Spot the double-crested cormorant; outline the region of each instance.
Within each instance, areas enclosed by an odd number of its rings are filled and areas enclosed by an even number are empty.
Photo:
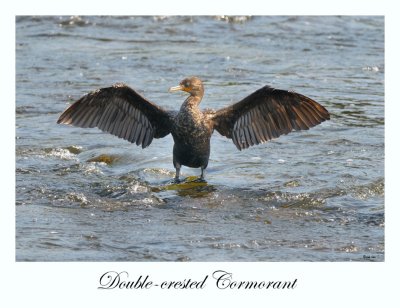
[[[173,156],[173,164],[176,170],[175,180],[179,181],[180,170],[182,165],[194,168],[201,168],[201,179],[204,179],[204,171],[207,167],[210,153],[210,139],[214,129],[224,136],[231,139],[239,150],[255,145],[266,142],[283,134],[287,134],[294,130],[306,130],[330,118],[329,112],[322,106],[310,98],[297,93],[264,86],[235,104],[215,111],[208,109],[201,112],[199,105],[204,94],[204,88],[200,78],[194,77],[183,79],[178,86],[169,88],[169,92],[184,91],[191,95],[183,102],[179,111],[167,111],[146,99],[125,84],[119,84],[94,91],[82,97],[62,113],[56,123],[70,124],[80,127],[96,127],[144,148],[150,145],[154,138],[162,138],[171,133],[174,139]]]

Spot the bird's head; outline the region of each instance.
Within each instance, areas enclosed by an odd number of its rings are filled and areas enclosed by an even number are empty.
[[[204,88],[202,82],[199,78],[195,77],[190,77],[183,79],[178,86],[173,87],[169,88],[169,92],[183,91],[187,92],[192,96],[198,97],[202,97],[204,93]]]

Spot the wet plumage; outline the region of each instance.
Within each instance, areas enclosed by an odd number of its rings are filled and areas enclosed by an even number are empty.
[[[313,100],[301,94],[272,88],[268,86],[261,88],[233,105],[217,110],[210,110],[200,111],[199,106],[204,94],[204,88],[201,80],[196,77],[185,78],[177,87],[172,87],[169,91],[184,91],[189,93],[189,97],[184,101],[179,111],[168,111],[147,100],[131,88],[123,84],[117,84],[111,87],[99,89],[84,96],[64,111],[56,123],[69,124],[80,127],[97,127],[102,130],[141,146],[145,148],[151,144],[153,138],[162,138],[171,133],[174,139],[173,162],[176,172],[175,180],[179,180],[180,169],[182,165],[194,168],[201,168],[201,178],[204,179],[204,171],[207,167],[210,153],[210,138],[215,129],[222,135],[232,140],[236,147],[240,150],[265,142],[296,130],[306,130],[330,118],[329,112],[322,106]]]

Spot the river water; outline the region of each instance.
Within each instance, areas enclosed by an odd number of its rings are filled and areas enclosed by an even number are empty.
[[[384,261],[384,18],[365,16],[300,16],[244,17],[208,16],[107,17],[91,16],[18,16],[16,23],[16,260],[25,261]],[[168,93],[167,89],[178,84],[181,79],[195,74],[204,81],[206,91],[201,107],[217,109],[237,101],[266,84],[277,88],[293,90],[315,99],[330,111],[332,119],[308,131],[295,132],[272,141],[240,152],[231,141],[215,132],[212,141],[211,156],[206,176],[207,185],[174,187],[166,184],[175,176],[172,161],[172,136],[154,140],[150,147],[143,149],[96,129],[84,129],[55,124],[62,111],[87,92],[119,82],[126,83],[150,100],[168,109],[178,109],[186,96]],[[199,175],[201,170],[183,167],[183,177]]]

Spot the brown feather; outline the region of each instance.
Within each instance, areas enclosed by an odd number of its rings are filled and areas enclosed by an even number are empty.
[[[64,111],[56,123],[69,124],[80,127],[97,127],[104,131],[138,144],[139,145],[147,146],[151,144],[153,138],[161,138],[170,133],[173,120],[171,114],[147,100],[126,85],[116,85],[111,87],[99,89],[84,96]]]
[[[283,90],[275,89],[265,86],[246,97],[237,103],[216,111],[213,116],[214,129],[218,131],[221,135],[231,138],[237,147],[241,149],[279,137],[280,135],[287,134],[294,130],[306,130],[324,121],[329,119],[329,112],[321,105],[309,98],[300,94]],[[245,142],[242,142],[239,136],[244,135]]]

